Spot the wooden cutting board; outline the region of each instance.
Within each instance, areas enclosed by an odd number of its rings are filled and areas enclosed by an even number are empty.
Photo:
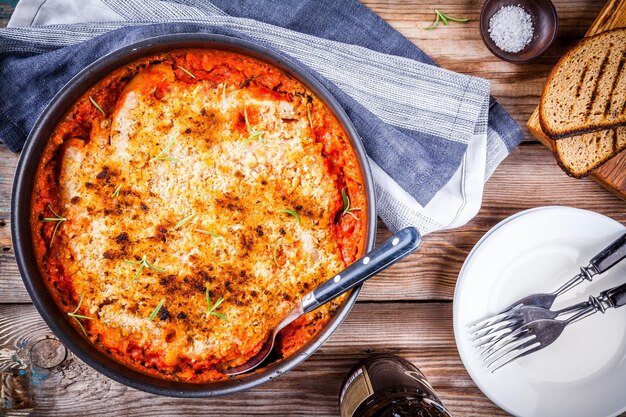
[[[620,153],[598,168],[590,177],[610,191],[616,194],[621,198],[626,200],[626,151]],[[626,27],[626,0],[608,0],[606,4],[586,34],[587,37],[613,28]],[[545,135],[540,126],[538,112],[538,107],[531,116],[527,124],[530,131],[538,140],[552,150],[552,140]]]

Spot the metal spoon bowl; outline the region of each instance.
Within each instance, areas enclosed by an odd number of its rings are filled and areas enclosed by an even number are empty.
[[[328,280],[304,296],[298,303],[278,324],[270,333],[268,338],[259,351],[244,364],[222,370],[227,375],[233,376],[248,372],[260,366],[270,355],[274,349],[276,337],[281,330],[301,316],[312,311],[367,280],[374,275],[415,251],[421,243],[421,236],[415,227],[407,227],[388,239],[381,245],[368,253],[341,272]]]

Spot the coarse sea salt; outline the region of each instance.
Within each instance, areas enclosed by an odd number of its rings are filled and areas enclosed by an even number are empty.
[[[501,50],[512,53],[516,53],[520,51],[530,43],[533,38],[534,30],[532,16],[528,13],[520,6],[511,5],[500,8],[491,18],[489,24],[489,33],[490,37]]]

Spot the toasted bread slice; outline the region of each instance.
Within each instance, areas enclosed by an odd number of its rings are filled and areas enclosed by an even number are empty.
[[[605,32],[584,39],[558,62],[548,77],[542,96],[539,109],[540,123],[545,133],[553,139],[572,136],[626,125],[626,27]]]
[[[620,128],[605,130],[561,139],[557,140],[553,140],[553,151],[559,164],[568,175],[578,178],[582,178],[588,175],[601,165],[626,148],[626,127],[620,127]]]

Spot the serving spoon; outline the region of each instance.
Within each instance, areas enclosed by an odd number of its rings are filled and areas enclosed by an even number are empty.
[[[278,333],[289,324],[303,315],[312,311],[362,283],[374,275],[415,251],[421,243],[421,238],[417,228],[409,227],[400,231],[388,239],[381,245],[371,251],[339,273],[302,297],[294,309],[285,316],[272,331],[260,350],[244,364],[222,370],[224,374],[233,376],[248,372],[260,366],[272,353]]]

